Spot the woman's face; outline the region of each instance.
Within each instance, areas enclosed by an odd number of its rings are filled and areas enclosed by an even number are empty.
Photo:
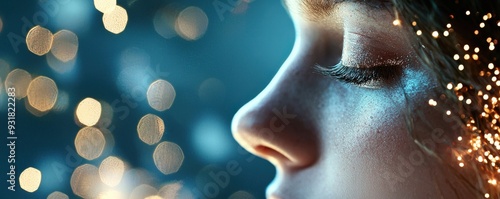
[[[468,197],[466,189],[461,186],[451,169],[457,169],[456,158],[447,146],[450,141],[457,138],[449,132],[456,132],[460,125],[441,110],[429,105],[429,99],[438,96],[435,91],[437,87],[434,78],[419,64],[410,42],[415,33],[404,30],[405,25],[394,25],[395,16],[391,6],[379,1],[344,1],[286,0],[285,4],[296,27],[296,40],[292,52],[272,81],[259,95],[239,110],[233,121],[233,133],[236,140],[249,151],[270,161],[277,169],[277,174],[267,191],[268,198],[437,198],[442,196],[446,198]],[[426,153],[414,142],[416,138],[421,144],[435,151],[443,160],[442,164]],[[317,69],[316,65],[338,69],[333,76],[321,74]],[[413,133],[409,133],[408,114],[412,115]]]

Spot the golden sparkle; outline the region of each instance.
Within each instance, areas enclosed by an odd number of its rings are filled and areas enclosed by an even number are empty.
[[[73,171],[70,182],[71,187],[74,194],[79,196],[83,198],[95,198],[100,188],[100,181],[98,173],[98,168],[89,164],[85,164],[78,167]]]
[[[77,153],[82,157],[88,160],[92,160],[98,158],[102,153],[104,149],[106,141],[104,136],[102,132],[98,129],[93,127],[85,127],[78,132],[74,142]]]
[[[31,167],[30,167],[21,172],[19,176],[19,181],[20,187],[24,190],[28,192],[34,192],[39,188],[42,178],[42,174],[38,169]]]
[[[437,106],[437,101],[433,100],[435,99],[430,99],[428,102],[430,106]]]
[[[47,199],[69,199],[68,195],[67,195],[63,193],[58,191],[56,191],[52,192],[49,196],[48,194]]]
[[[449,31],[444,31],[443,34],[445,37],[449,36]]]
[[[31,83],[32,78],[31,74],[24,70],[20,69],[13,69],[7,76],[4,83],[5,87],[5,91],[6,90],[11,87],[15,88],[16,94],[16,98],[19,99],[26,97],[28,88],[30,83]]]
[[[101,116],[102,111],[102,107],[100,102],[92,98],[84,98],[78,105],[76,111],[76,117],[78,121],[82,124],[86,126],[92,126],[96,125],[99,120]]]
[[[434,31],[433,30],[432,35],[434,38],[438,38],[439,36],[439,32],[438,31]]]
[[[464,45],[463,49],[466,51],[468,51],[470,47],[469,46],[467,43],[466,45]]]
[[[50,51],[54,56],[54,57],[63,62],[67,62],[74,59],[76,57],[78,49],[79,44],[78,42],[78,38],[76,34],[68,30],[62,30],[55,33],[52,45],[52,47]]]
[[[112,12],[115,8],[117,1],[115,0],[94,0],[94,5],[97,10],[102,13],[105,13]]]
[[[165,128],[165,126],[163,120],[159,117],[153,114],[147,114],[141,118],[137,126],[137,130],[139,138],[145,143],[149,145],[152,145],[158,143],[161,139],[163,135]]]
[[[392,22],[394,26],[398,26],[401,25],[401,21],[398,19],[396,19]],[[415,23],[416,25],[416,22]]]
[[[102,161],[99,167],[99,176],[103,183],[111,187],[117,186],[121,181],[122,178],[125,171],[125,166],[124,162],[120,159],[116,157],[112,156],[108,157]]]
[[[157,146],[153,154],[154,163],[159,171],[166,175],[177,172],[181,166],[184,159],[184,155],[181,148],[176,144],[171,142],[164,141],[157,145]]]
[[[128,15],[126,10],[122,7],[117,5],[111,12],[105,12],[102,19],[105,29],[112,33],[117,34],[118,34],[124,31],[126,27],[128,20]]]
[[[421,30],[417,30],[416,33],[418,36],[422,35],[422,31]]]
[[[30,30],[26,36],[26,43],[29,50],[33,53],[39,56],[41,56],[47,54],[50,50],[52,46],[53,39],[53,35],[51,31],[38,25],[34,27],[30,29]]]
[[[27,99],[30,105],[37,110],[41,112],[45,112],[52,109],[56,103],[58,96],[58,89],[54,81],[47,77],[43,76],[39,76],[31,81],[28,87],[27,92]]]
[[[158,111],[164,111],[170,108],[175,100],[176,94],[174,87],[168,81],[164,80],[157,80],[150,85],[147,91],[147,96],[148,104],[154,109]]]

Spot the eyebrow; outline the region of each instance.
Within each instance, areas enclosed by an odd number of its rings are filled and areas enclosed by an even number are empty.
[[[344,0],[296,0],[300,2],[299,5],[300,12],[305,15],[314,20],[323,18],[329,15],[335,6],[342,2],[346,1]],[[290,11],[290,1],[295,1],[293,0],[282,0],[282,3],[286,9]]]
[[[356,2],[372,6],[373,7],[379,7],[380,4],[389,2],[392,0],[297,0],[301,2],[300,3],[299,8],[301,12],[313,20],[318,20],[329,16],[337,5],[344,2]],[[282,0],[283,4],[287,10],[290,8],[288,2],[293,0]]]

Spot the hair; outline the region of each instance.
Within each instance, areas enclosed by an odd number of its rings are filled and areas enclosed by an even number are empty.
[[[462,126],[460,135],[463,140],[459,142],[455,139],[450,145],[463,162],[476,169],[477,176],[482,180],[468,180],[464,178],[464,182],[480,193],[480,197],[500,198],[500,189],[497,185],[496,179],[500,178],[500,168],[496,163],[496,157],[500,156],[500,138],[499,134],[500,118],[500,108],[498,102],[500,95],[500,64],[498,59],[500,50],[496,49],[500,35],[500,2],[485,0],[393,0],[397,15],[402,24],[407,24],[408,31],[414,34],[415,49],[421,62],[436,79],[439,86],[437,95],[442,104],[446,105],[459,120]],[[407,121],[410,131],[413,130],[411,118]]]

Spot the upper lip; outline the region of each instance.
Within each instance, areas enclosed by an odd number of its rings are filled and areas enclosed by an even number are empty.
[[[266,198],[269,199],[281,199],[288,198],[283,196],[283,190],[284,186],[283,182],[287,182],[283,180],[284,177],[281,170],[277,168],[277,172],[275,177],[271,183],[268,186],[266,190]]]

